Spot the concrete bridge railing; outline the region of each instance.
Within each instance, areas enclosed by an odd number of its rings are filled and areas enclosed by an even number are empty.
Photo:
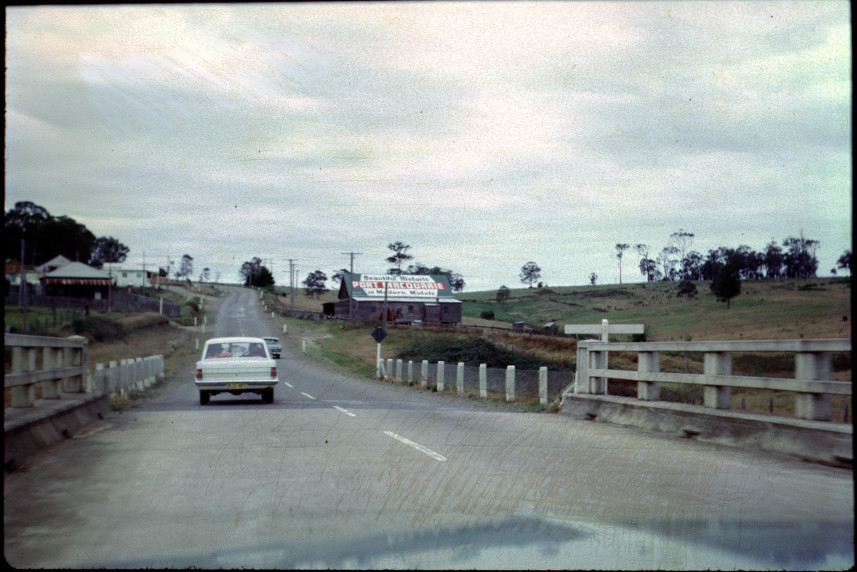
[[[99,363],[94,371],[88,371],[87,339],[80,336],[65,338],[11,334],[5,334],[4,346],[11,349],[11,365],[4,379],[4,387],[11,390],[11,408],[26,408],[35,406],[36,385],[41,384],[43,399],[61,399],[63,393],[98,393],[123,395],[130,389],[143,389],[164,375],[164,357],[160,355],[111,362],[107,368]]]
[[[586,341],[578,343],[577,374],[574,386],[569,393],[598,395],[607,393],[608,379],[637,381],[637,399],[646,402],[659,401],[661,382],[698,385],[703,386],[704,407],[718,410],[731,409],[731,388],[752,388],[794,392],[797,418],[830,422],[830,395],[852,395],[852,381],[830,381],[831,352],[851,352],[851,339],[818,339],[813,340],[729,341],[672,342],[618,342]],[[771,352],[795,354],[795,378],[781,378],[732,375],[732,356],[734,352],[748,353]],[[665,373],[660,371],[660,356],[661,352],[702,353],[704,357],[704,374]],[[608,367],[608,351],[636,352],[638,366],[636,371],[612,369]]]

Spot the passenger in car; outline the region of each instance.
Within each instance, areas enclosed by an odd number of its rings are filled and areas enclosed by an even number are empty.
[[[207,359],[215,358],[220,357],[221,351],[222,353],[222,348],[220,344],[214,344],[208,347],[206,358]]]
[[[265,352],[261,344],[251,344],[250,351],[250,357],[266,357]]]

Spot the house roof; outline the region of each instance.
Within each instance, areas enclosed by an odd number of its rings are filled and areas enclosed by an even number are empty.
[[[105,285],[110,284],[111,280],[110,276],[106,271],[94,268],[85,264],[78,262],[71,262],[45,275],[41,279],[48,283],[64,283],[68,284]]]
[[[59,255],[35,268],[38,271],[43,271],[56,269],[72,262],[71,260],[62,255]]]
[[[343,273],[343,278],[340,286],[339,299],[346,299],[350,297],[359,301],[385,301],[385,297],[388,302],[460,303],[453,295],[448,276],[444,275],[400,275],[357,273]]]

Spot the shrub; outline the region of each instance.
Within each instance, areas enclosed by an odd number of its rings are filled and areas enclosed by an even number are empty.
[[[495,316],[493,310],[487,310],[481,312],[481,316],[480,316],[482,319],[493,320]]]
[[[95,341],[103,341],[109,338],[120,340],[125,338],[126,333],[122,325],[114,321],[105,318],[93,316],[82,318],[77,318],[72,321],[72,329],[76,335],[82,335]]]

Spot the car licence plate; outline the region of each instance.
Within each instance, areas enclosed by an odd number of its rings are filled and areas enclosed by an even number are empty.
[[[233,383],[228,383],[227,386],[228,389],[246,389],[247,385],[246,383],[240,383],[237,382]]]

